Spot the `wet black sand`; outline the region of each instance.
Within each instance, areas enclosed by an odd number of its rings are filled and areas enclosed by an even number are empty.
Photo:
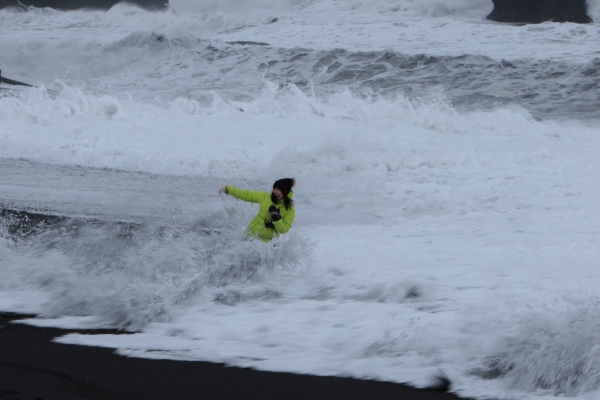
[[[131,358],[116,355],[112,349],[60,344],[52,342],[53,338],[75,331],[50,328],[40,328],[9,322],[13,320],[32,316],[0,313],[0,399],[41,400],[70,400],[91,399],[95,400],[156,399],[166,400],[193,399],[211,400],[220,399],[268,400],[318,399],[431,400],[448,400],[459,398],[443,391],[415,389],[404,385],[346,378],[324,377],[258,371],[204,362],[188,362]],[[115,331],[78,331],[85,333],[119,333]]]

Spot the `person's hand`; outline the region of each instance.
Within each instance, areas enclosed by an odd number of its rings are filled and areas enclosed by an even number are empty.
[[[222,193],[226,193],[227,195],[227,191],[226,187],[222,187],[224,188],[220,188],[219,191],[219,195],[222,195]]]
[[[277,208],[273,205],[272,204],[269,208],[269,210],[272,220],[275,221],[275,222],[280,220],[281,218],[280,214],[279,213],[279,209]]]
[[[265,220],[265,227],[272,229],[275,229],[275,227],[271,220]]]

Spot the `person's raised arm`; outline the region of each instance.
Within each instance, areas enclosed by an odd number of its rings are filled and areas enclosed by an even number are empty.
[[[219,190],[219,194],[225,193],[244,201],[249,202],[255,203],[259,203],[263,200],[265,196],[270,196],[270,194],[266,192],[260,191],[254,191],[242,189],[229,185],[227,185]]]

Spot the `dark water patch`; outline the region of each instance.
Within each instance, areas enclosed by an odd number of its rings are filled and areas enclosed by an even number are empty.
[[[269,44],[267,43],[262,42],[246,41],[233,41],[231,42],[227,42],[228,44],[244,46],[269,46]]]
[[[64,216],[19,210],[4,209],[0,209],[0,237],[4,237],[16,243],[20,243],[35,236],[44,235],[48,235],[54,233],[63,237],[81,232],[81,228],[97,226],[111,232],[112,236],[117,239],[122,240],[132,240],[135,229],[139,228],[139,224],[127,222],[107,222],[91,218],[87,219],[81,218],[69,218]]]
[[[239,291],[234,290],[222,293],[214,296],[213,302],[224,305],[230,306],[234,306],[242,302],[261,300],[268,300],[279,299],[283,297],[283,294],[281,292],[271,289],[265,289],[248,293],[244,293]]]
[[[0,85],[3,84],[15,86],[20,86],[33,87],[32,85],[22,82],[10,79],[7,78],[2,76],[2,72],[0,69]]]
[[[0,237],[5,237],[10,239],[13,241],[17,241],[39,232],[50,226],[55,226],[64,220],[64,218],[57,216],[6,209],[0,209],[0,225],[2,228],[0,231]]]

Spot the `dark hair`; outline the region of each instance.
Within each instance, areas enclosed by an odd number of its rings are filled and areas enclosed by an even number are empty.
[[[285,196],[283,197],[284,205],[285,209],[288,210],[293,206],[293,200],[288,197],[289,196]],[[271,194],[271,199],[274,204],[277,204],[278,201],[273,192]]]

